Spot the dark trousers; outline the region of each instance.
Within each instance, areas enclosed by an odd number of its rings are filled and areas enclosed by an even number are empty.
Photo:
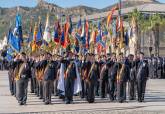
[[[37,96],[38,98],[39,96],[39,82],[40,81],[36,80],[36,89],[35,93]]]
[[[119,102],[124,102],[126,99],[126,82],[122,81],[121,81],[117,83],[117,97]]]
[[[91,81],[87,81],[89,82],[86,82],[86,86],[87,96],[87,100],[89,103],[93,103],[95,99],[94,89],[95,85],[95,82]]]
[[[86,96],[86,92],[85,81],[83,80],[81,80],[82,90],[80,96],[81,94],[81,98],[84,98]]]
[[[58,84],[58,80],[56,80],[58,79],[54,80],[54,95],[57,96],[58,96],[58,92],[59,93],[57,88]]]
[[[100,88],[101,94],[101,98],[105,98],[108,91],[107,92],[108,88],[108,79],[101,79],[100,82]]]
[[[14,95],[16,98],[16,81],[14,79]]]
[[[26,103],[27,97],[27,91],[28,83],[28,79],[25,79],[21,78],[21,79],[16,81],[16,97],[19,103]]]
[[[44,99],[45,103],[51,103],[51,96],[52,92],[53,82],[52,80],[47,80],[49,81],[44,81],[43,87],[44,91],[43,90],[44,94]]]
[[[109,78],[108,82],[109,80],[109,97],[111,101],[115,100],[116,94],[115,96],[115,92],[116,88],[115,90],[116,86],[116,81]]]
[[[32,77],[31,80],[31,93],[36,93],[36,87],[37,89],[36,84],[36,78]]]
[[[73,101],[74,89],[74,79],[72,78],[66,78],[65,81],[65,102],[67,103],[71,103]]]
[[[38,83],[39,91],[39,98],[42,99],[43,99],[43,81],[41,79]]]
[[[130,80],[128,83],[128,88],[129,100],[135,100],[136,96],[136,82],[134,80]]]
[[[14,95],[14,80],[13,80],[11,75],[9,75],[9,87],[11,95]]]
[[[165,79],[165,64],[163,67],[163,77],[161,78]]]
[[[100,82],[98,81],[96,81],[95,92],[96,95],[99,96],[99,94]]]
[[[146,86],[146,80],[137,80],[137,89],[138,97],[138,101],[142,102],[143,101],[144,101],[145,90]]]

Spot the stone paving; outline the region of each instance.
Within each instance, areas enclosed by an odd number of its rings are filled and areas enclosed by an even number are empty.
[[[157,79],[153,80],[149,80],[147,83],[147,90],[146,94],[145,101],[144,103],[139,103],[135,101],[128,101],[125,103],[110,102],[108,99],[104,99],[96,98],[96,102],[92,104],[90,104],[83,100],[78,97],[74,97],[74,104],[70,104],[68,105],[64,104],[64,102],[56,97],[52,96],[52,104],[50,105],[44,105],[42,101],[43,100],[38,99],[34,94],[28,93],[28,96],[27,105],[23,106],[19,106],[15,98],[16,97],[11,96],[9,90],[8,78],[7,71],[0,71],[0,112],[1,114],[8,113],[13,113],[30,114],[28,113],[37,114],[87,114],[165,114],[165,80]]]

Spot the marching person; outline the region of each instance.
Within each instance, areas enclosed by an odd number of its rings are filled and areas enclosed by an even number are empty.
[[[26,58],[26,54],[24,53],[23,52],[20,56],[20,58],[17,58],[16,56],[15,64],[16,70],[15,68],[16,72],[15,70],[16,75],[15,80],[16,78],[16,97],[18,101],[18,102],[20,105],[24,105],[26,104],[27,96],[28,78],[29,80],[30,76],[30,73],[29,75],[30,70],[30,66]]]
[[[112,61],[114,60],[110,60],[110,62],[108,64],[108,76],[109,90],[109,95],[110,101],[114,101],[116,98],[116,93],[117,87],[116,89],[117,85],[117,79],[116,81],[117,77],[117,72],[118,68],[116,63],[114,62]]]
[[[9,80],[9,87],[11,95],[14,95],[15,94],[14,89],[14,69],[13,65],[14,61],[12,61],[14,60],[10,61],[8,66],[9,66],[8,74]]]
[[[51,102],[51,97],[53,86],[53,81],[54,81],[56,77],[57,67],[58,69],[58,64],[55,60],[54,62],[51,57],[53,56],[49,53],[47,53],[44,59],[41,63],[41,64],[40,68],[41,66],[44,70],[43,75],[43,91],[44,89],[43,93],[44,99],[45,104],[50,104]]]
[[[128,57],[128,64],[130,71],[130,77],[128,82],[128,86],[129,100],[135,100],[136,94],[135,89],[136,91],[136,65],[134,59],[134,55],[130,54]]]
[[[107,91],[106,91],[108,87],[108,67],[106,63],[105,62],[101,70],[100,77],[100,86],[101,94],[101,98],[105,98]]]
[[[86,66],[90,69],[89,70],[86,80],[86,84],[87,96],[87,100],[89,103],[93,103],[95,99],[95,93],[94,89],[96,85],[96,83],[98,79],[99,75],[99,71],[97,62],[95,62],[94,54],[91,54],[90,59],[89,57],[90,62],[89,60],[87,65],[91,65],[91,68],[90,66]]]
[[[120,53],[117,61],[118,68],[117,75],[117,97],[119,102],[122,103],[126,100],[126,84],[129,78],[129,69],[128,65],[127,65],[125,60],[123,56],[123,53]]]
[[[141,52],[140,55],[140,61],[138,63],[137,80],[136,78],[137,82],[137,90],[138,98],[138,102],[143,102],[144,100],[145,91],[146,87],[146,83],[148,79],[149,75],[148,64],[147,60],[144,59],[144,53]]]

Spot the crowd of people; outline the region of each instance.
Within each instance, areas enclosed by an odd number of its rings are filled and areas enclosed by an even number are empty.
[[[117,54],[113,53],[105,55],[96,55],[92,53],[88,53],[82,56],[75,54],[69,51],[63,54],[63,56],[59,55],[52,55],[51,53],[45,52],[40,54],[28,56],[24,53],[19,54],[15,55],[14,59],[9,62],[9,73],[8,71],[9,78],[9,82],[11,95],[15,96],[18,101],[19,105],[25,105],[27,100],[28,87],[28,83],[30,80],[30,92],[35,94],[40,99],[42,99],[45,104],[51,104],[51,95],[59,96],[59,99],[63,99],[63,101],[67,104],[73,103],[73,96],[77,95],[91,103],[95,102],[95,96],[99,96],[100,98],[104,98],[108,97],[111,102],[116,101],[122,103],[126,101],[127,99],[132,100],[136,100],[143,103],[145,94],[146,83],[149,77],[156,78],[154,73],[162,75],[161,76],[155,75],[159,78],[165,77],[165,59],[163,59],[161,70],[161,74],[155,72],[159,72],[159,70],[154,71],[154,64],[156,59],[149,58],[145,58],[142,52],[137,56],[131,54],[126,57],[121,53]],[[79,91],[75,90],[79,87]],[[159,66],[158,61],[156,66]],[[126,89],[126,88],[128,88],[128,93]]]

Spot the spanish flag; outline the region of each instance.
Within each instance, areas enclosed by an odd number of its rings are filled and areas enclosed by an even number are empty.
[[[107,20],[107,27],[108,27],[112,20],[112,17],[116,9],[117,10],[118,9],[118,5],[114,7],[113,7],[111,11],[108,13]]]

